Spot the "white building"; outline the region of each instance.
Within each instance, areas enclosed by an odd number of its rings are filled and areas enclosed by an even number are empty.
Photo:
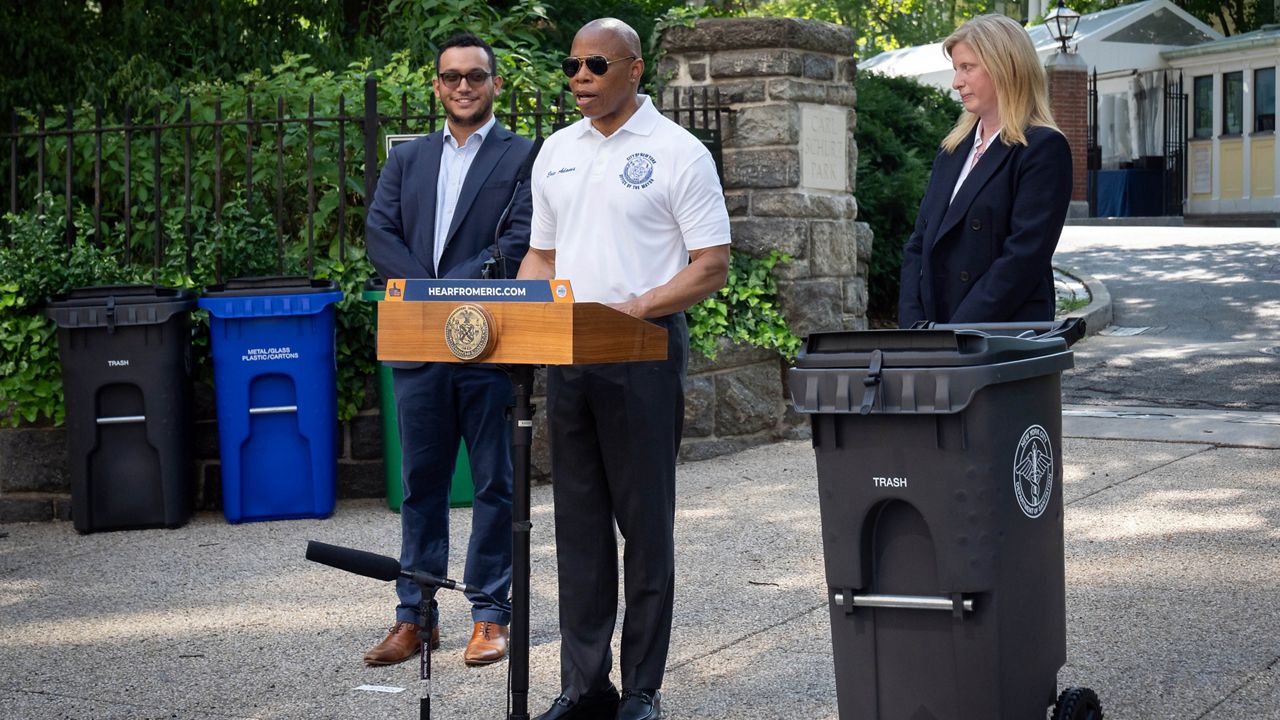
[[[1280,164],[1280,145],[1276,141],[1276,99],[1280,86],[1276,65],[1280,64],[1280,24],[1260,30],[1161,54],[1171,67],[1184,74],[1190,103],[1187,150],[1187,215],[1280,215],[1280,193],[1276,175]]]
[[[1275,138],[1275,99],[1280,82],[1275,69],[1280,63],[1280,25],[1228,38],[1167,0],[1149,0],[1082,16],[1071,46],[1096,75],[1097,113],[1093,121],[1097,135],[1099,178],[1112,171],[1165,172],[1166,156],[1179,144],[1181,132],[1165,138],[1165,83],[1180,83],[1187,98],[1185,116],[1179,124],[1185,128],[1184,177],[1175,186],[1183,187],[1184,213],[1191,216],[1224,215],[1272,219],[1280,217],[1280,147]],[[949,91],[953,70],[939,43],[885,52],[859,64],[859,70],[913,78]],[[1027,29],[1040,56],[1047,59],[1060,48],[1044,25]]]

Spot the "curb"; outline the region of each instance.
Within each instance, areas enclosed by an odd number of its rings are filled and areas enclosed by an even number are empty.
[[[1073,268],[1067,267],[1055,267],[1056,271],[1073,278],[1085,286],[1091,298],[1090,303],[1082,309],[1069,313],[1064,317],[1071,318],[1083,318],[1086,326],[1086,337],[1094,335],[1111,324],[1113,317],[1113,309],[1111,296],[1105,285],[1093,277]]]

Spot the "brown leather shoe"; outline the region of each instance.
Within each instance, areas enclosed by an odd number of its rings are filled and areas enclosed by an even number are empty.
[[[384,640],[364,655],[363,660],[367,665],[376,666],[396,664],[409,659],[419,652],[418,625],[413,623],[397,621]],[[430,636],[430,647],[434,650],[440,646],[438,626],[432,628]]]
[[[464,653],[464,660],[467,666],[477,666],[490,664],[499,661],[506,656],[509,634],[508,626],[482,621],[474,624],[473,634]]]

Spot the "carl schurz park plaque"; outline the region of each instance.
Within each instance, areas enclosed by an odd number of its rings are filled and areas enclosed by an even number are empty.
[[[847,147],[848,127],[847,108],[801,105],[800,155],[802,168],[801,184],[804,188],[821,190],[844,191],[848,188],[848,164]]]

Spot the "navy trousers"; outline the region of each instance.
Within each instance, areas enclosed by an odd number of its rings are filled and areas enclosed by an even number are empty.
[[[512,539],[511,512],[512,470],[510,455],[511,431],[504,412],[513,400],[512,386],[506,373],[492,367],[429,363],[419,368],[392,370],[403,457],[404,500],[401,509],[402,543],[400,562],[404,568],[448,577],[449,535],[449,492],[460,440],[466,440],[474,488],[471,532],[463,575],[464,584],[482,589],[498,602],[470,592],[473,620],[509,625]],[[397,620],[425,624],[419,613],[421,594],[417,585],[403,578],[397,581]],[[437,612],[432,602],[430,625],[437,624]]]
[[[570,699],[606,690],[612,666],[611,640],[616,620],[618,599],[615,524],[625,540],[623,563],[626,608],[621,639],[621,678],[624,689],[658,689],[662,684],[670,639],[675,579],[674,554],[675,468],[682,433],[688,336],[683,312],[653,321],[668,329],[668,360],[655,362],[549,367],[548,401],[560,610],[562,691]]]

